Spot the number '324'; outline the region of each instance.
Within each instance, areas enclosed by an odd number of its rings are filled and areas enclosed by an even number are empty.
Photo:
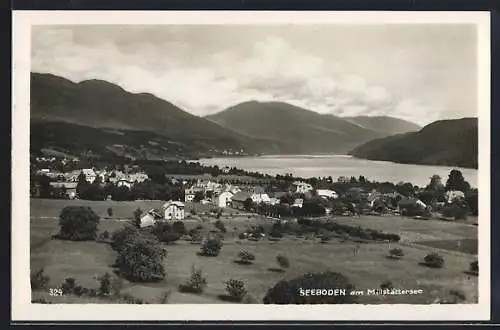
[[[49,295],[52,296],[62,296],[63,294],[63,293],[62,289],[58,288],[50,288],[49,291]]]

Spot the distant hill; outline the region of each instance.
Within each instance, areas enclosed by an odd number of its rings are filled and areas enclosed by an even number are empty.
[[[279,148],[279,142],[264,141],[244,136],[205,119],[189,114],[171,103],[146,93],[131,93],[114,84],[100,80],[89,80],[78,83],[51,74],[31,73],[31,108],[32,142],[36,136],[40,139],[34,143],[33,148],[47,148],[70,152],[67,148],[88,149],[98,152],[113,150],[115,144],[129,145],[132,151],[138,147],[167,155],[183,151],[183,153],[206,153],[210,150],[242,150],[252,153],[261,152],[275,152],[275,148]],[[153,146],[159,143],[161,147]]]
[[[469,168],[477,168],[478,164],[478,123],[477,118],[464,118],[453,120],[443,120],[437,121],[426,126],[417,132],[411,132],[373,140],[355,148],[349,152],[350,155],[371,160],[375,160],[390,161],[400,163],[433,165],[454,166]]]
[[[368,118],[359,121],[366,123],[366,128],[355,119],[346,119],[327,114],[321,114],[282,102],[264,102],[250,101],[236,105],[216,114],[205,117],[210,120],[243,135],[255,138],[258,137],[276,141],[280,141],[284,144],[282,153],[345,153],[355,147],[370,140],[391,135],[393,131],[384,132],[383,127],[391,127],[390,123],[398,120],[388,117],[388,124],[384,124],[384,119],[374,119],[372,123]],[[407,127],[414,129],[414,125],[407,123]],[[398,129],[403,130],[401,124]]]
[[[367,129],[383,133],[387,135],[391,135],[409,132],[419,131],[422,127],[414,123],[400,119],[387,116],[358,116],[356,117],[342,117],[342,118]]]

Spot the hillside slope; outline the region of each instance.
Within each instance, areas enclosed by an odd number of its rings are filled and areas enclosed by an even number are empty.
[[[359,125],[365,128],[379,132],[389,135],[399,134],[409,132],[419,131],[422,127],[414,123],[400,119],[387,116],[358,116],[356,117],[342,117],[342,118]]]
[[[377,160],[390,161],[399,163],[454,166],[469,168],[477,168],[478,164],[478,123],[477,118],[464,118],[453,120],[443,120],[437,121],[426,126],[419,131],[401,134],[374,140],[355,148],[349,152],[350,155],[371,160]]]
[[[356,146],[375,138],[386,136],[387,134],[362,127],[347,120],[331,115],[324,115],[282,102],[264,102],[250,101],[236,105],[216,114],[204,117],[234,131],[254,138],[258,137],[276,141],[280,141],[284,144],[282,153],[345,153]]]
[[[128,144],[141,145],[145,148],[150,148],[151,143],[164,143],[165,153],[170,154],[170,149],[166,143],[173,145],[179,145],[182,150],[193,153],[206,152],[210,150],[243,150],[252,153],[266,151],[272,152],[279,144],[243,136],[208,120],[189,114],[171,103],[149,94],[142,93],[136,94],[128,92],[116,85],[102,80],[90,80],[77,83],[51,74],[31,73],[31,120],[33,135],[39,138],[36,145],[52,148],[68,148],[67,140],[79,140],[79,148],[90,148],[105,149],[115,144]],[[125,136],[135,136],[133,140],[122,138]],[[94,136],[86,136],[91,131]],[[111,130],[114,135],[108,135]],[[44,129],[51,130],[44,133]],[[100,141],[95,136],[100,136]]]

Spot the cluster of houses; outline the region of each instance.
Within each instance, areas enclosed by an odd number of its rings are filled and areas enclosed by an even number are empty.
[[[85,168],[64,173],[48,170],[50,169],[42,169],[36,172],[48,177],[53,181],[49,184],[54,188],[60,188],[64,187],[69,198],[72,199],[76,198],[76,188],[81,174],[83,174],[87,182],[93,183],[98,177],[102,183],[109,182],[118,186],[125,186],[130,189],[135,183],[140,183],[148,180],[148,175],[142,172],[130,173],[125,173],[122,171],[116,170],[110,171],[102,170],[98,170],[90,168]]]
[[[205,181],[199,180],[194,185],[185,190],[185,202],[192,202],[196,200],[203,204],[212,204],[218,207],[231,207],[237,209],[244,209],[248,199],[257,204],[263,203],[273,205],[280,204],[280,197],[288,193],[282,192],[269,194],[260,186],[240,187],[229,184],[222,184],[208,180]],[[312,192],[313,188],[310,184],[302,182],[293,182],[293,193],[306,194]],[[317,196],[321,197],[334,199],[340,197],[336,192],[328,189],[318,189],[316,192]],[[297,207],[302,207],[304,200],[300,198],[296,198],[292,206]]]

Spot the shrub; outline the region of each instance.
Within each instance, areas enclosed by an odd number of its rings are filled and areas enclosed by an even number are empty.
[[[128,245],[133,243],[140,235],[140,233],[138,229],[130,225],[128,225],[121,229],[114,232],[111,236],[111,248],[118,252],[123,249]]]
[[[181,238],[181,234],[180,234],[174,230],[173,229],[168,223],[162,222],[157,222],[153,228],[153,233],[159,241],[169,244],[173,243]]]
[[[476,260],[470,263],[470,272],[475,273],[473,274],[478,274],[478,260]]]
[[[245,233],[240,233],[238,236],[239,239],[246,239],[247,238],[247,234]]]
[[[197,268],[193,266],[191,270],[191,276],[188,282],[179,286],[179,290],[182,292],[187,292],[192,293],[201,294],[206,286],[207,282],[206,278],[203,274],[201,269],[197,269]]]
[[[44,275],[44,269],[42,268],[32,273],[30,277],[31,289],[34,290],[44,290],[48,288],[48,285],[50,280],[49,276]]]
[[[341,274],[328,271],[321,273],[308,273],[300,277],[290,280],[281,280],[273,287],[268,290],[266,295],[263,300],[264,304],[339,304],[354,303],[358,300],[356,296],[349,295],[349,291],[355,288],[348,279]],[[308,294],[307,289],[317,289],[326,290],[324,295]],[[345,295],[334,295],[335,290],[347,290]],[[328,294],[329,290],[332,294]]]
[[[97,232],[99,221],[100,220],[96,213],[89,207],[77,206],[67,206],[61,212],[59,221],[60,231],[56,237],[61,239],[77,241],[95,240],[97,236]]]
[[[444,265],[444,258],[438,254],[433,252],[429,254],[424,257],[424,264],[429,267],[434,268],[442,268]]]
[[[289,268],[290,264],[289,259],[287,257],[280,255],[279,254],[276,258],[276,260],[281,269],[284,269]]]
[[[118,295],[120,292],[123,286],[123,282],[118,278],[113,277],[110,273],[106,273],[102,276],[97,278],[100,284],[100,286],[98,290],[98,294],[101,296]]]
[[[402,249],[400,248],[394,248],[390,250],[389,251],[389,255],[391,258],[398,259],[404,256],[404,253]]]
[[[98,239],[100,241],[105,241],[109,239],[109,235],[110,236],[108,231],[106,229],[105,231],[99,234]]]
[[[133,214],[136,227],[139,228],[140,228],[141,220],[141,216],[143,212],[140,208],[139,206],[134,212]]]
[[[220,239],[216,236],[211,236],[202,244],[201,251],[201,255],[206,256],[218,256],[222,247],[222,243]]]
[[[221,232],[225,233],[227,232],[227,228],[226,230],[224,223],[220,220],[217,220],[215,223],[215,227],[221,231]]]
[[[73,278],[66,278],[62,284],[61,287],[63,294],[73,294],[75,290],[76,286],[76,280]]]
[[[173,231],[176,233],[181,234],[181,235],[186,234],[187,230],[186,231],[185,225],[183,221],[175,221],[172,226]]]
[[[226,286],[226,291],[229,297],[233,300],[239,302],[243,300],[247,293],[244,282],[240,280],[231,279],[225,282]]]
[[[166,250],[161,247],[156,240],[140,238],[131,244],[128,244],[120,250],[116,262],[116,266],[120,268],[120,275],[133,282],[153,282],[161,280],[166,276],[166,272],[162,262],[167,254]]]
[[[110,218],[111,217],[113,216],[113,210],[110,206],[107,210],[107,214]]]
[[[393,285],[391,281],[388,280],[384,282],[380,285],[381,290],[382,289],[392,289],[393,287]]]
[[[243,264],[251,264],[255,259],[255,255],[247,251],[243,250],[239,252],[238,257],[240,258],[239,262]]]

